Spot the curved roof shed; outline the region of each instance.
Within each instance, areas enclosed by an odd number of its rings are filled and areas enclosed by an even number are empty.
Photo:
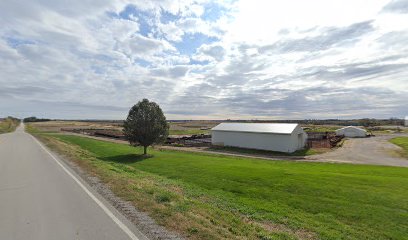
[[[343,136],[352,138],[355,137],[366,137],[367,135],[367,131],[361,128],[353,126],[348,126],[336,130],[336,135],[343,135]]]

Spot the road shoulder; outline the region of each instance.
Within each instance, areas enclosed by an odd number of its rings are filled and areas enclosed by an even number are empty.
[[[49,151],[73,174],[94,194],[96,195],[98,199],[102,201],[115,215],[117,217],[141,240],[152,239],[183,239],[174,233],[167,231],[164,227],[160,226],[147,214],[136,209],[131,203],[120,198],[113,193],[108,186],[101,181],[98,177],[92,175],[82,168],[71,159],[49,143],[46,139],[40,136],[30,135]]]

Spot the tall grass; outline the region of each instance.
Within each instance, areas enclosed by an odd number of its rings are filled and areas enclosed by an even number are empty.
[[[398,138],[394,138],[390,140],[393,143],[401,147],[402,149],[402,155],[407,158],[408,158],[408,137],[396,137]]]
[[[20,123],[20,121],[16,119],[10,117],[0,121],[0,134],[5,133],[11,132],[15,131],[15,130]]]

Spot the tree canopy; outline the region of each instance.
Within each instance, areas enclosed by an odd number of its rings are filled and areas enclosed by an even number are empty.
[[[162,142],[168,137],[169,126],[163,113],[159,105],[154,102],[150,102],[148,99],[144,99],[140,101],[130,109],[128,116],[124,123],[124,127],[123,131],[127,139],[132,146],[140,145],[144,147],[144,154],[148,153],[147,152],[147,147],[153,144]]]

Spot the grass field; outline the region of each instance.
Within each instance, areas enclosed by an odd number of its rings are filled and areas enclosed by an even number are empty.
[[[307,148],[295,151],[296,152],[291,153],[279,152],[263,150],[253,149],[249,149],[233,147],[221,146],[213,146],[208,149],[209,151],[218,152],[236,153],[239,154],[241,153],[246,154],[265,156],[272,156],[270,157],[277,156],[307,156],[324,153],[330,151],[330,149],[328,148]]]
[[[308,128],[304,131],[309,132],[333,132],[338,129],[344,127],[342,126],[321,125],[305,125],[301,127],[303,127]]]
[[[149,213],[159,223],[192,239],[407,239],[408,219],[408,169],[404,168],[361,165],[313,163],[282,161],[271,161],[172,151],[157,151],[149,148],[150,157],[141,156],[142,149],[130,147],[126,145],[100,141],[82,137],[66,135],[44,134],[39,136],[49,146],[70,158],[109,185],[116,194],[132,203],[138,208]]]
[[[0,120],[0,134],[4,133],[13,132],[19,124],[19,122],[10,118],[7,118],[3,120]]]
[[[398,138],[394,138],[390,140],[393,143],[399,146],[403,149],[403,153],[402,153],[404,157],[408,158],[408,137],[396,137]]]

